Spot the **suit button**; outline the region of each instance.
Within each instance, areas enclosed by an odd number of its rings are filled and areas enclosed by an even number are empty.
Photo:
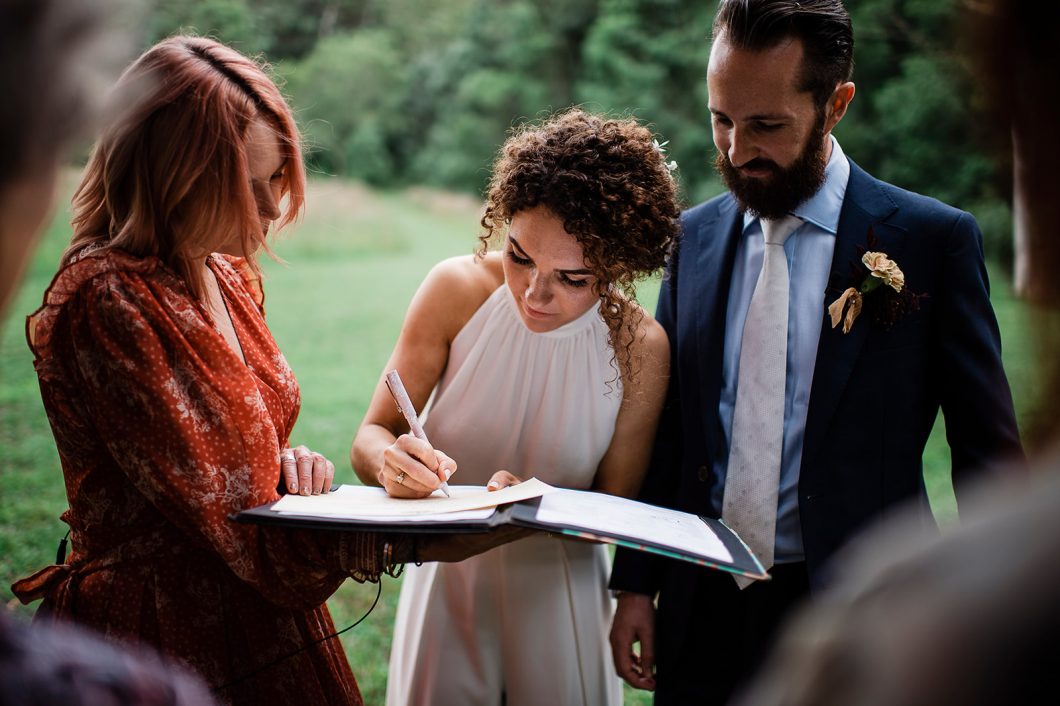
[[[698,468],[697,472],[698,478],[701,482],[707,482],[710,476],[709,471],[706,465],[702,465]]]

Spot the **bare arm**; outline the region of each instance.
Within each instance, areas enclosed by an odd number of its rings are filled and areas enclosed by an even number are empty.
[[[623,379],[623,402],[617,418],[612,441],[599,465],[594,481],[594,490],[624,497],[636,497],[650,462],[652,447],[667,390],[670,356],[668,339],[664,330],[655,320],[646,314],[632,350],[636,364],[636,373],[633,380]]]
[[[624,388],[623,403],[617,419],[613,440],[600,464],[594,482],[594,490],[625,497],[636,497],[650,462],[653,444],[668,387],[670,356],[668,337],[660,324],[646,316],[641,326],[641,334],[633,347],[638,367],[634,380],[623,379]],[[654,691],[654,607],[652,597],[628,592],[620,596],[610,635],[613,659],[617,673],[634,688]],[[633,647],[639,643],[639,652]]]
[[[351,462],[361,481],[368,485],[382,485],[392,495],[402,497],[422,497],[431,492],[456,469],[456,463],[442,452],[411,436],[406,422],[398,410],[384,382],[385,371],[398,369],[415,408],[420,412],[446,368],[451,342],[502,279],[498,259],[491,256],[478,263],[468,256],[444,261],[433,268],[413,297],[395,348],[376,386],[371,402],[351,447]]]

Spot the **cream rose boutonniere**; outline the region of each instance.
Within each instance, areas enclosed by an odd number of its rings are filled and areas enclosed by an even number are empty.
[[[847,287],[837,299],[827,306],[833,329],[842,321],[844,334],[848,333],[866,305],[866,299],[870,294],[878,304],[873,307],[875,312],[874,321],[886,328],[892,326],[901,316],[919,309],[919,301],[924,295],[912,293],[905,286],[905,275],[898,265],[883,252],[868,250],[861,256],[861,264],[869,271],[857,286]],[[869,236],[870,248],[876,244],[874,234],[870,227]]]
[[[870,271],[871,277],[879,280],[884,284],[891,287],[897,292],[901,292],[904,285],[904,275],[896,263],[888,258],[885,252],[866,252],[862,258],[862,262]],[[867,291],[871,291],[874,287],[870,286]]]

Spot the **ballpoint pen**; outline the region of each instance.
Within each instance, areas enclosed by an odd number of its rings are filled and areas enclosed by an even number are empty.
[[[409,425],[412,433],[415,437],[425,442],[430,443],[419,421],[418,416],[398,373],[397,370],[391,370],[386,374],[385,381],[400,411]],[[444,479],[439,488],[447,497],[451,497],[450,488]]]

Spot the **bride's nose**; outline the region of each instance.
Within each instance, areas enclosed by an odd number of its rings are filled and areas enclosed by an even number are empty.
[[[524,295],[527,301],[532,304],[547,304],[551,298],[551,293],[546,278],[542,276],[539,270],[535,268],[530,273],[527,287]]]

